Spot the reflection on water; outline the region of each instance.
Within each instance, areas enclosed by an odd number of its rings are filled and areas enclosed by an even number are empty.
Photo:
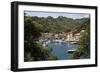
[[[56,42],[51,42],[49,43],[48,43],[46,47],[49,47],[53,49],[51,55],[55,55],[59,58],[58,59],[62,60],[66,59],[70,59],[70,55],[72,54],[67,51],[71,50],[76,49],[78,45],[76,44],[72,44],[69,42],[58,43]]]

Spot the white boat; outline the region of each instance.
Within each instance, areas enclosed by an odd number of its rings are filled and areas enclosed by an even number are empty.
[[[45,47],[52,41],[48,40],[43,42],[43,46]]]
[[[77,42],[76,41],[72,41],[72,42],[69,43],[71,44],[77,44]]]
[[[68,51],[68,53],[72,53],[76,51],[76,49],[71,49],[66,51]]]
[[[64,42],[61,40],[53,40],[53,42],[60,43]]]
[[[43,47],[46,47],[46,45],[47,44],[43,43]]]

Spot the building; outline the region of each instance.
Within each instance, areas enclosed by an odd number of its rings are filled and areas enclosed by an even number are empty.
[[[79,41],[80,37],[82,32],[84,32],[84,30],[79,31],[75,30],[76,31],[72,31],[67,34],[67,40],[65,41]]]
[[[67,32],[67,37],[66,41],[73,41],[73,32],[69,32],[68,34]]]

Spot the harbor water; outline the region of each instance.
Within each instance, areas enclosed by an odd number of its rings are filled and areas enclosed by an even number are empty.
[[[60,60],[63,60],[70,59],[70,55],[73,53],[69,53],[70,50],[74,50],[79,46],[76,44],[72,44],[69,42],[51,42],[47,44],[46,47],[52,48],[51,56],[52,55],[58,56],[56,57]]]

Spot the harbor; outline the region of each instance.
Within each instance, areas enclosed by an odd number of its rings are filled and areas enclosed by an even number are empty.
[[[55,55],[56,56],[60,59],[70,59],[70,55],[77,50],[78,46],[78,42],[80,37],[80,33],[83,32],[84,32],[84,30],[78,31],[74,30],[76,31],[67,32],[55,33],[41,33],[42,35],[40,38],[39,42],[41,43],[44,48],[52,48],[52,52],[51,55]]]
[[[79,46],[78,45],[76,42],[72,42],[71,40],[71,42],[62,40],[45,40],[47,39],[41,41],[43,46],[43,47],[52,48],[52,51],[51,55],[56,55],[58,58],[63,60],[64,59],[70,59],[70,55],[75,51],[77,50],[75,49]]]

